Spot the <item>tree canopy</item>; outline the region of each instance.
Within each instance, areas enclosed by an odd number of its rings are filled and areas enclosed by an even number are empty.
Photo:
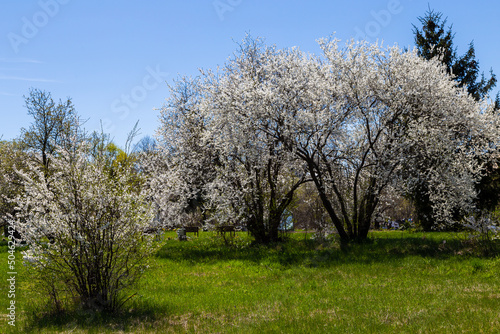
[[[25,149],[36,153],[36,157],[46,170],[49,168],[50,160],[49,156],[54,154],[58,146],[70,145],[71,140],[75,140],[79,129],[80,120],[69,97],[65,102],[60,101],[56,104],[52,98],[51,93],[38,89],[31,88],[28,96],[25,96],[25,102],[28,113],[34,120],[28,129],[21,129],[21,142]]]
[[[402,193],[413,190],[422,178],[427,180],[434,215],[443,225],[452,222],[451,208],[471,209],[475,191],[474,186],[484,168],[484,162],[497,140],[497,119],[489,105],[477,102],[457,85],[437,59],[425,60],[415,52],[404,52],[396,47],[384,48],[376,44],[350,42],[343,48],[334,40],[322,40],[323,57],[308,55],[296,49],[280,49],[247,37],[236,55],[219,72],[203,71],[199,79],[183,83],[181,90],[175,91],[169,105],[162,112],[161,137],[170,139],[161,143],[174,158],[169,165],[170,175],[156,183],[176,184],[172,188],[185,189],[184,196],[177,191],[178,197],[168,193],[164,206],[181,198],[186,204],[189,197],[201,193],[217,223],[235,221],[247,224],[257,240],[265,242],[276,239],[280,219],[296,189],[302,182],[313,182],[323,204],[341,239],[345,241],[365,239],[382,196],[391,189],[397,189]],[[200,175],[194,185],[192,175]]]

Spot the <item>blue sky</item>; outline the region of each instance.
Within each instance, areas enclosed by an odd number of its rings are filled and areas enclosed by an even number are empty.
[[[117,144],[123,146],[128,133],[138,119],[142,135],[153,135],[158,125],[158,110],[168,96],[167,84],[181,75],[197,75],[199,68],[213,68],[224,63],[233,53],[247,32],[256,37],[264,37],[267,43],[283,47],[297,46],[303,51],[320,53],[316,40],[336,32],[336,37],[344,41],[351,38],[366,38],[371,41],[383,40],[385,44],[413,47],[412,24],[418,24],[417,17],[425,15],[428,5],[448,17],[448,23],[452,25],[459,54],[463,54],[473,39],[481,69],[487,73],[490,68],[500,77],[500,19],[500,4],[496,1],[477,1],[473,5],[468,1],[366,0],[355,1],[241,0],[173,1],[147,0],[122,1],[68,0],[0,0],[3,4],[0,16],[0,136],[7,140],[17,137],[22,127],[28,127],[31,121],[26,112],[23,95],[27,95],[31,87],[49,91],[55,99],[71,97],[78,112],[85,119],[89,119],[85,125],[87,130],[98,130],[102,121],[105,131],[109,132]]]

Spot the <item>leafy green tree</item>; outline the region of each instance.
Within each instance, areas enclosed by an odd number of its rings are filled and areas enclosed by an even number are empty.
[[[140,171],[137,167],[139,154],[135,152],[130,152],[130,143],[133,139],[137,131],[135,126],[131,133],[130,132],[124,149],[123,149],[116,145],[110,138],[109,134],[100,133],[95,131],[86,139],[90,145],[90,155],[95,159],[104,159],[103,162],[106,170],[110,177],[115,178],[122,174],[124,170],[130,170],[134,173],[129,174],[128,184],[134,186],[137,191],[140,191],[143,185],[141,180]]]

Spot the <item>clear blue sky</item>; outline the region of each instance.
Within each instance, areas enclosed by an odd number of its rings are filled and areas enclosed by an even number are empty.
[[[316,40],[336,32],[336,36],[342,40],[365,37],[372,41],[383,40],[385,44],[413,47],[412,23],[418,24],[417,16],[424,16],[428,6],[445,14],[456,35],[454,40],[461,55],[473,39],[482,71],[488,72],[490,68],[500,77],[500,5],[498,1],[475,1],[362,0],[358,1],[238,0],[177,1],[159,0],[110,1],[100,0],[1,0],[0,16],[0,136],[8,140],[18,136],[21,127],[28,127],[31,121],[26,112],[23,96],[33,87],[51,92],[55,99],[71,97],[80,115],[89,120],[85,126],[90,131],[100,129],[100,120],[118,145],[123,146],[128,133],[138,119],[142,135],[153,135],[158,125],[158,110],[168,96],[167,84],[180,75],[197,75],[199,68],[213,68],[224,63],[247,32],[256,37],[264,37],[267,43],[283,47],[299,46],[302,51],[320,53]]]

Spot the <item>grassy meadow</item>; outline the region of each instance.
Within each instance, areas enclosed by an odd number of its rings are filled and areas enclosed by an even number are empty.
[[[135,292],[120,314],[104,315],[75,310],[57,314],[50,312],[46,299],[29,278],[22,265],[21,254],[17,252],[16,311],[16,328],[7,325],[8,285],[3,278],[0,288],[4,321],[0,324],[0,333],[301,333],[500,333],[500,261],[498,240],[487,248],[474,248],[461,233],[415,233],[396,231],[372,232],[368,243],[343,246],[334,241],[321,243],[311,239],[312,234],[296,233],[290,234],[286,242],[265,247],[252,245],[246,233],[240,231],[235,238],[222,239],[209,232],[200,232],[200,237],[192,236],[185,242],[176,241],[175,232],[165,232],[162,248],[153,259]],[[4,242],[0,248],[0,271],[7,274],[7,248]]]

